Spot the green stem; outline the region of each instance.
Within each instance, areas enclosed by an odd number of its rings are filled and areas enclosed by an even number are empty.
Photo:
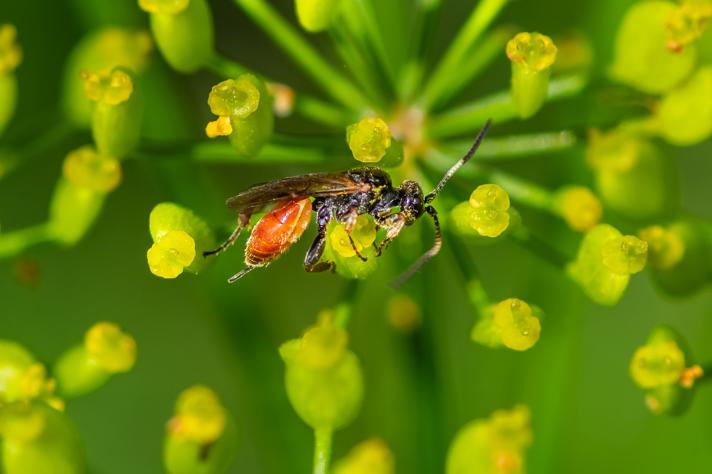
[[[471,53],[477,41],[509,0],[481,0],[473,10],[470,16],[448,49],[443,59],[436,68],[425,90],[432,91],[427,94],[435,98],[452,87],[453,79],[458,76],[461,64],[466,56]]]
[[[510,238],[524,249],[544,260],[560,270],[565,272],[566,266],[571,259],[542,239],[531,234],[531,232],[524,230],[520,230],[510,234]]]
[[[503,56],[504,47],[513,33],[513,27],[502,27],[496,29],[485,36],[477,48],[463,59],[457,69],[457,74],[452,74],[445,89],[443,83],[429,82],[419,101],[427,111],[440,108],[475,80],[481,72],[499,56]]]
[[[20,253],[26,249],[37,244],[52,240],[51,236],[46,223],[5,233],[0,233],[0,258],[4,258],[14,256]]]
[[[328,428],[318,428],[314,430],[315,438],[314,460],[313,467],[313,474],[328,474],[331,455],[332,441],[332,431]]]
[[[482,284],[480,276],[473,259],[467,248],[461,238],[453,232],[448,232],[447,237],[452,258],[456,263],[467,285],[467,292],[470,300],[480,314],[491,305],[490,299]]]
[[[524,157],[530,157],[534,155],[551,153],[572,148],[577,143],[577,137],[573,132],[566,130],[562,131],[515,135],[501,137],[487,138],[479,148],[474,159],[478,161],[491,160],[505,160],[518,159]],[[460,155],[472,145],[472,139],[458,140],[441,144],[440,149],[447,155],[454,157]]]
[[[0,179],[6,176],[20,166],[25,165],[36,159],[45,157],[49,153],[57,152],[77,130],[72,125],[65,121],[58,119],[51,128],[44,130],[41,135],[36,136],[23,147],[17,150],[11,150],[7,152],[0,152]]]
[[[509,90],[505,90],[488,96],[458,107],[432,118],[428,125],[428,133],[431,138],[442,138],[454,136],[468,132],[472,132],[490,117],[496,125],[518,118],[518,114]],[[580,92],[586,85],[587,76],[583,74],[576,74],[553,79],[549,84],[547,99],[551,101],[570,97]]]
[[[293,108],[293,112],[298,114],[315,122],[337,128],[341,128],[351,123],[355,120],[355,115],[336,105],[295,91]],[[208,63],[206,67],[216,75],[223,78],[235,78],[244,73],[251,72],[247,67],[230,59],[224,57],[216,53]],[[279,82],[259,74],[268,82],[278,83]]]
[[[284,19],[267,3],[263,0],[232,0],[239,6],[291,57],[294,62],[298,65],[320,85],[327,94],[348,107],[359,112],[367,106],[367,101],[363,94],[350,82],[329,65],[309,43]]]
[[[342,297],[340,299],[341,303],[336,307],[335,311],[336,315],[335,319],[335,323],[345,330],[350,321],[357,296],[359,285],[358,280],[349,280],[346,284]]]

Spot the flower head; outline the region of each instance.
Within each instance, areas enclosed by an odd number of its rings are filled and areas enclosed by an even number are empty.
[[[499,330],[501,334],[502,342],[505,346],[512,349],[521,351],[529,349],[538,341],[541,330],[541,324],[538,317],[534,315],[532,309],[525,301],[514,298],[509,298],[495,305],[493,309],[494,314],[493,319],[493,323]]]
[[[154,275],[169,279],[177,277],[183,273],[184,269],[192,264],[196,256],[196,248],[195,241],[187,232],[180,230],[172,230],[165,233],[159,240],[155,241],[147,253],[147,257],[150,270]]]
[[[520,32],[507,43],[506,52],[508,57],[512,62],[523,65],[527,69],[533,72],[540,72],[551,67],[556,60],[557,53],[557,49],[550,37],[539,33]]]
[[[373,438],[360,443],[349,452],[348,456],[336,463],[334,470],[334,474],[395,474],[395,462],[394,457],[387,444],[382,440],[377,438]]]
[[[105,70],[93,71],[83,70],[81,76],[84,81],[84,92],[87,97],[95,102],[100,102],[109,105],[118,105],[128,100],[131,96],[134,90],[133,81],[129,73],[119,68],[115,68],[112,70]]]
[[[473,209],[470,224],[479,234],[489,237],[497,237],[509,227],[510,218],[509,212],[510,206],[509,196],[504,189],[495,184],[486,184],[477,187],[470,196],[469,203]]]
[[[136,343],[133,337],[123,332],[117,325],[107,322],[100,322],[91,327],[85,335],[84,344],[86,350],[90,357],[100,366],[109,373],[120,373],[129,371],[134,366],[136,359]]]
[[[68,154],[63,165],[63,173],[65,178],[70,182],[76,186],[88,189],[95,191],[107,193],[113,190],[120,184],[122,176],[121,166],[117,159],[100,155],[91,146],[84,146]]]
[[[648,255],[651,265],[656,268],[666,269],[674,266],[681,260],[685,252],[685,244],[681,236],[673,230],[657,225],[644,228],[639,233],[639,237],[648,243]]]
[[[201,444],[209,444],[220,438],[226,428],[227,414],[215,392],[206,386],[197,385],[184,390],[180,395],[176,403],[174,416],[169,423],[168,428],[169,434]]]
[[[582,186],[567,186],[557,191],[555,197],[555,206],[557,210],[573,230],[581,231],[585,231],[589,230],[599,223],[603,210],[600,200],[587,188]]]
[[[367,117],[354,124],[350,125],[347,129],[346,140],[353,155],[356,160],[366,163],[375,163],[380,161],[385,157],[388,150],[391,146],[392,140],[391,132],[386,122],[377,117]]]

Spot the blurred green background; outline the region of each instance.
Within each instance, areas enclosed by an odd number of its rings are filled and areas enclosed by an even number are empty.
[[[241,440],[232,472],[268,474],[310,471],[313,435],[290,408],[283,386],[283,365],[276,348],[311,324],[319,310],[339,302],[346,283],[334,274],[305,275],[300,264],[311,234],[268,270],[255,272],[237,285],[226,285],[225,277],[243,266],[241,249],[230,251],[202,276],[163,281],[148,273],[145,252],[150,244],[146,216],[158,201],[175,200],[217,219],[230,219],[222,200],[255,182],[316,169],[293,166],[198,166],[167,160],[157,163],[132,160],[125,165],[123,185],[109,197],[105,210],[87,238],[74,248],[38,247],[23,255],[39,265],[41,276],[36,288],[20,285],[14,276],[15,260],[0,262],[0,338],[18,340],[44,361],[52,361],[98,320],[115,321],[136,337],[140,358],[133,372],[115,379],[98,392],[70,403],[67,411],[81,430],[92,474],[161,473],[161,441],[177,392],[194,383],[204,383],[216,389],[237,422]],[[634,278],[622,302],[612,309],[594,306],[562,273],[513,244],[505,242],[495,246],[471,249],[492,298],[520,297],[546,309],[541,341],[527,353],[487,349],[471,342],[468,334],[475,318],[450,252],[443,252],[408,287],[423,305],[423,327],[410,336],[395,332],[384,318],[384,304],[391,292],[386,283],[400,262],[388,255],[377,275],[359,285],[351,328],[351,348],[362,358],[367,387],[363,409],[355,423],[335,436],[336,458],[366,437],[382,436],[395,452],[398,473],[442,473],[446,449],[456,430],[468,421],[521,402],[531,406],[534,443],[526,459],[532,473],[632,473],[708,472],[712,467],[712,387],[702,385],[689,411],[679,418],[651,416],[627,373],[630,357],[656,323],[669,323],[686,336],[699,361],[712,362],[712,294],[707,291],[679,302],[660,297],[644,274]],[[19,110],[13,123],[25,125],[6,134],[27,139],[56,121],[64,61],[72,46],[88,30],[106,24],[145,26],[146,19],[133,0],[29,0],[0,3],[0,21],[17,25],[25,59],[17,73],[20,86]],[[609,65],[614,31],[630,0],[510,2],[501,21],[554,35],[577,27],[592,38],[598,69]],[[147,135],[153,139],[199,136],[207,119],[206,92],[216,78],[205,72],[189,77],[173,74],[155,53],[148,75]],[[308,91],[314,88],[229,0],[213,0],[219,51]],[[39,159],[0,182],[0,223],[3,229],[19,228],[42,220],[68,146]],[[684,207],[712,219],[710,143],[675,152],[681,170]],[[580,150],[519,162],[512,168],[541,183],[557,185],[582,162]],[[544,130],[562,123],[585,125],[593,96],[549,108],[518,130]],[[441,51],[475,1],[450,0],[440,20],[433,50]],[[471,86],[473,96],[507,86],[510,68],[503,53],[490,72]],[[292,1],[271,2],[292,18]],[[409,238],[431,229],[420,223]],[[286,126],[300,131],[300,123],[292,121]],[[391,35],[407,34],[394,26]],[[351,166],[336,161],[330,168]],[[397,22],[383,15],[384,24]]]

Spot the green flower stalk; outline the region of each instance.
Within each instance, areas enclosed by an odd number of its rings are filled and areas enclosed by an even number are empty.
[[[136,343],[132,336],[125,333],[115,324],[107,322],[101,322],[94,325],[86,332],[83,343],[71,348],[62,355],[55,365],[55,372],[61,393],[68,398],[73,398],[91,393],[105,384],[113,375],[130,371],[134,366],[136,359]]]
[[[17,30],[13,25],[7,24],[0,24],[0,136],[2,135],[15,110],[17,98],[17,86],[16,79],[13,72],[18,66],[22,59],[22,52],[16,41]]]
[[[506,49],[507,55],[511,62],[512,71],[511,82],[511,95],[520,118],[525,119],[534,115],[541,107],[547,97],[551,68],[556,60],[557,49],[552,40],[548,36],[537,33],[529,33],[523,32],[518,34],[508,42]]]
[[[576,260],[569,264],[568,269],[569,275],[581,286],[584,291],[593,301],[602,305],[613,305],[618,302],[627,287],[631,275],[642,271],[646,264],[648,247],[648,243],[633,236],[625,236],[613,227],[607,224],[600,224],[586,234],[581,244]]]
[[[149,54],[154,46],[150,36],[147,32],[112,27],[108,27],[91,32],[74,47],[66,63],[63,82],[62,106],[65,114],[73,125],[83,128],[88,128],[91,124],[93,107],[92,103],[85,94],[85,83],[78,81],[83,71],[110,71],[118,67],[125,68],[138,74],[142,73],[148,65]]]
[[[136,81],[131,72],[123,68],[114,68],[113,70],[96,72],[82,71],[85,95],[95,103],[92,118],[92,133],[97,149],[102,155],[114,157],[120,159],[124,158],[137,147],[140,137],[142,113],[142,106],[140,98],[135,86]]]
[[[243,74],[236,79],[229,79],[214,86],[209,94],[208,103],[212,113],[218,116],[216,120],[208,123],[205,130],[208,137],[228,136],[238,155],[242,157],[253,157],[257,155],[272,135],[274,124],[274,113],[272,109],[272,99],[263,81],[251,74]]]
[[[185,271],[196,273],[202,270],[207,262],[203,256],[203,252],[215,248],[215,238],[211,229],[202,219],[189,210],[172,203],[161,203],[154,207],[149,216],[149,226],[153,244],[146,254],[150,271],[157,276],[168,279],[176,278]]]
[[[215,392],[209,388],[201,385],[195,385],[183,391],[178,397],[173,418],[169,421],[163,447],[163,460],[168,474],[221,474],[227,472],[234,458],[236,435],[236,429],[226,410]]]
[[[395,474],[395,462],[393,454],[386,443],[382,440],[377,438],[373,438],[360,443],[353,448],[346,457],[336,462],[332,474]]]
[[[489,419],[472,421],[459,430],[449,448],[447,459],[446,474],[468,474],[472,473],[493,474],[505,473],[510,474],[523,474],[525,470],[525,461],[524,456],[526,449],[532,444],[532,435],[530,425],[530,412],[528,407],[519,405],[511,410],[500,410],[493,413]]]
[[[652,330],[645,345],[638,348],[634,354],[630,364],[630,374],[635,384],[646,391],[646,404],[651,411],[656,414],[666,413],[671,414],[679,414],[686,408],[689,401],[690,390],[695,385],[695,381],[704,375],[702,368],[698,365],[685,366],[690,356],[680,347],[686,347],[679,334],[667,326],[658,326]]]
[[[543,314],[540,308],[528,304],[522,300],[514,298],[504,300],[497,304],[480,308],[481,314],[471,333],[471,338],[476,342],[494,348],[504,346],[515,351],[524,351],[530,349],[539,340],[541,332],[541,325],[540,320]]]
[[[212,15],[207,0],[139,0],[139,7],[150,14],[151,29],[159,49],[168,63],[179,72],[188,73],[194,72],[208,64],[214,55],[214,37]]]
[[[690,45],[679,52],[670,51],[667,47],[669,37],[665,27],[668,19],[679,6],[669,1],[647,1],[634,3],[627,12],[618,30],[615,43],[614,62],[610,69],[611,76],[616,80],[646,93],[655,94],[663,93],[670,90],[683,81],[694,69],[697,55],[696,46]]]

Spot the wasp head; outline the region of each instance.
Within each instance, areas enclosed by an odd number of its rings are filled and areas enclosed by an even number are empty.
[[[409,225],[416,221],[424,212],[424,197],[422,189],[419,184],[414,181],[404,181],[399,188],[401,195],[401,209],[406,221],[406,225]]]

